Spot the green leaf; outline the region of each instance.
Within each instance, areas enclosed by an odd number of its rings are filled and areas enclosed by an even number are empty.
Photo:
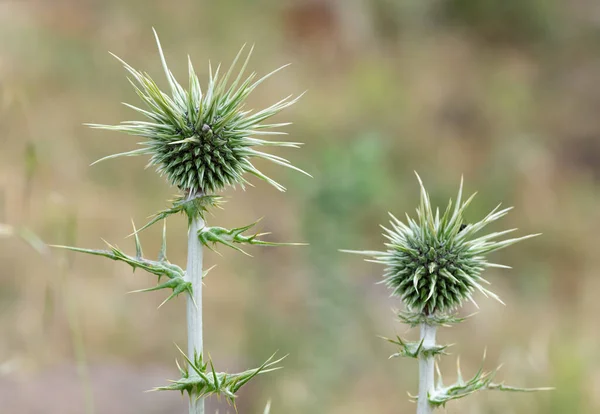
[[[177,363],[181,373],[181,379],[171,381],[170,385],[155,388],[153,391],[170,390],[180,391],[182,393],[187,392],[191,399],[205,398],[212,395],[220,396],[224,396],[230,404],[235,405],[236,393],[246,384],[252,379],[258,375],[274,371],[282,368],[277,366],[286,356],[275,360],[275,353],[270,357],[260,366],[256,368],[233,374],[216,371],[211,360],[205,361],[202,354],[196,353],[192,361],[181,349],[178,348],[187,363],[183,368]]]
[[[163,289],[171,289],[172,293],[167,298],[160,306],[182,293],[188,293],[192,298],[192,284],[185,280],[185,271],[178,266],[169,262],[166,256],[166,223],[163,229],[163,235],[159,257],[157,261],[146,259],[142,256],[142,247],[134,224],[134,229],[136,252],[135,256],[128,255],[123,251],[105,241],[110,250],[90,249],[69,246],[53,245],[50,247],[60,248],[76,252],[105,257],[116,261],[120,261],[128,264],[134,269],[140,268],[152,274],[158,276],[158,285],[151,288],[138,290],[130,293],[153,291]],[[161,277],[167,277],[167,281],[160,283]]]
[[[393,354],[388,358],[402,357],[406,357],[418,359],[421,355],[425,357],[438,355],[447,354],[445,351],[450,345],[441,346],[440,344],[433,347],[423,347],[423,339],[419,342],[410,342],[404,341],[401,337],[397,336],[396,339],[392,339],[383,337],[381,338],[399,347],[400,348],[399,352]]]
[[[220,208],[220,206],[223,202],[223,197],[216,195],[203,195],[190,198],[181,196],[174,199],[172,207],[171,207],[160,212],[154,215],[150,221],[139,229],[134,231],[131,235],[136,234],[146,229],[157,222],[165,219],[173,214],[184,213],[188,216],[188,222],[190,222],[197,217],[202,217],[204,220],[204,216],[210,207],[215,207]]]
[[[524,392],[547,391],[555,389],[550,387],[530,388],[525,388],[508,386],[503,383],[494,383],[493,381],[499,368],[487,372],[483,370],[483,363],[473,377],[466,381],[462,379],[462,374],[460,368],[460,360],[457,358],[457,366],[458,378],[457,382],[449,386],[444,386],[441,375],[438,367],[438,384],[434,391],[429,394],[429,402],[435,406],[444,406],[447,402],[465,397],[478,391],[487,390],[492,390],[518,392]]]
[[[307,245],[303,243],[282,243],[268,242],[257,238],[269,234],[270,233],[257,233],[249,236],[241,234],[250,229],[258,223],[257,221],[246,226],[230,229],[231,230],[221,227],[210,227],[206,226],[198,231],[198,235],[200,242],[208,248],[214,251],[214,246],[218,243],[222,244],[247,255],[249,255],[235,244],[242,244],[268,246],[290,246]]]
[[[443,326],[447,327],[453,324],[457,324],[462,322],[468,318],[469,318],[477,313],[474,313],[465,317],[461,317],[451,314],[443,314],[425,315],[420,312],[400,311],[397,315],[401,322],[409,325],[413,328],[422,324],[425,324],[433,326]]]

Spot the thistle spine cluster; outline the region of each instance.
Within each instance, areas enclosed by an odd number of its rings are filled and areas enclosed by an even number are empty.
[[[387,250],[354,252],[372,257],[372,261],[385,265],[384,282],[391,290],[393,295],[401,298],[410,311],[430,315],[450,312],[461,306],[465,300],[473,301],[473,292],[478,291],[484,295],[500,301],[499,297],[484,286],[490,283],[482,277],[482,272],[487,268],[493,267],[508,268],[505,266],[488,262],[484,255],[537,235],[529,235],[517,238],[502,240],[497,239],[517,229],[512,229],[475,237],[484,227],[506,215],[512,208],[500,209],[500,204],[481,220],[475,223],[465,224],[463,214],[474,198],[475,194],[463,202],[463,184],[462,179],[455,204],[451,199],[442,215],[439,208],[434,211],[431,205],[429,196],[417,174],[421,191],[416,220],[406,215],[406,224],[391,214],[390,228],[383,227]]]
[[[436,386],[434,367],[436,358],[446,354],[447,346],[434,343],[437,326],[447,326],[465,320],[452,313],[467,300],[475,303],[473,296],[476,291],[501,302],[499,297],[483,285],[490,285],[482,276],[484,270],[491,267],[504,268],[509,267],[486,261],[486,254],[502,249],[523,240],[537,236],[536,234],[501,240],[503,236],[516,230],[512,229],[483,235],[477,235],[485,227],[506,215],[512,208],[500,209],[500,204],[478,222],[468,224],[464,222],[464,213],[476,194],[463,201],[463,183],[462,179],[455,203],[451,199],[443,213],[431,206],[430,197],[417,173],[420,190],[420,200],[416,220],[407,215],[404,223],[391,214],[390,228],[382,226],[386,240],[384,251],[344,251],[368,256],[367,261],[383,264],[385,268],[382,282],[391,290],[393,296],[401,298],[407,310],[399,313],[399,319],[412,327],[420,326],[421,338],[419,342],[410,342],[399,337],[387,340],[397,346],[399,350],[390,357],[408,357],[418,359],[420,372],[419,395],[413,397],[418,403],[417,414],[428,414],[438,407],[445,405],[448,401],[464,397],[478,390],[527,391],[544,390],[549,388],[530,389],[511,387],[493,382],[496,371],[484,372],[481,368],[471,380],[464,381],[458,367],[458,382],[450,386],[444,386],[440,370]]]
[[[142,108],[129,104],[124,104],[146,117],[148,121],[126,121],[118,125],[88,124],[94,128],[112,130],[142,137],[141,148],[104,157],[96,162],[118,157],[145,155],[150,155],[148,166],[155,166],[159,174],[165,176],[171,184],[192,194],[213,194],[229,186],[239,185],[243,188],[249,183],[244,176],[247,172],[284,191],[283,186],[257,169],[252,162],[252,158],[261,158],[308,175],[284,158],[256,149],[263,147],[287,147],[298,148],[300,143],[265,140],[260,136],[286,135],[277,129],[289,123],[265,123],[268,119],[294,104],[300,97],[289,96],[262,110],[256,111],[245,108],[246,99],[259,85],[288,65],[283,66],[258,79],[254,72],[244,78],[244,73],[252,53],[251,48],[237,75],[233,78],[235,69],[245,47],[241,49],[227,72],[221,76],[220,65],[215,70],[209,65],[209,83],[204,93],[188,55],[188,89],[184,89],[169,69],[156,32],[154,31],[162,64],[170,89],[170,94],[163,92],[148,74],[137,70],[121,59],[114,55],[131,75],[130,82],[146,107]]]

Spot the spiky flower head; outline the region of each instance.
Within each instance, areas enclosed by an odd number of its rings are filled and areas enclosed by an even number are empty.
[[[276,146],[283,147],[298,147],[300,143],[271,141],[258,137],[285,133],[271,130],[288,124],[265,123],[268,119],[296,102],[298,98],[291,99],[291,95],[265,109],[256,112],[245,108],[245,100],[258,85],[287,65],[281,67],[259,79],[254,72],[244,78],[244,73],[253,49],[251,49],[238,73],[232,81],[234,70],[244,48],[238,54],[228,71],[221,77],[220,64],[214,72],[209,64],[209,83],[204,93],[188,55],[189,86],[185,90],[176,80],[167,65],[158,37],[154,31],[163,67],[170,89],[170,94],[164,93],[147,73],[138,71],[116,56],[133,78],[128,79],[147,108],[124,104],[147,117],[148,121],[126,121],[114,126],[91,124],[94,128],[113,130],[143,137],[142,148],[105,157],[98,161],[124,156],[150,155],[149,166],[155,166],[160,175],[165,175],[170,183],[191,194],[212,194],[228,186],[249,184],[243,175],[249,173],[266,181],[283,192],[284,187],[261,172],[252,163],[252,158],[263,158],[280,165],[304,172],[290,164],[286,159],[257,150],[256,147]]]
[[[433,212],[429,196],[417,174],[421,190],[420,201],[416,220],[407,215],[405,224],[391,214],[390,228],[384,227],[387,251],[351,251],[373,257],[371,261],[386,265],[383,282],[392,290],[394,296],[398,296],[403,300],[409,311],[429,315],[451,311],[458,307],[466,300],[473,301],[472,296],[476,289],[485,295],[501,300],[481,284],[490,284],[480,275],[488,267],[508,267],[486,261],[485,255],[536,235],[530,235],[511,239],[497,240],[501,237],[517,229],[512,229],[475,237],[484,227],[506,215],[511,208],[500,209],[500,204],[485,217],[476,223],[467,224],[463,223],[463,214],[474,198],[475,194],[463,202],[462,195],[463,184],[462,179],[456,202],[450,201],[445,211],[440,215],[439,207]]]

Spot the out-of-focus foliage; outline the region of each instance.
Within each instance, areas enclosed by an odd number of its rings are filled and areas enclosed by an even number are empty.
[[[272,232],[271,242],[302,241],[312,245],[296,249],[262,249],[244,245],[255,259],[228,253],[213,272],[205,294],[205,338],[215,365],[233,373],[262,362],[267,348],[289,355],[277,377],[261,376],[242,390],[236,404],[240,413],[259,413],[272,398],[271,413],[394,413],[414,410],[403,390],[416,390],[416,369],[388,359],[389,346],[376,335],[405,334],[389,310],[401,306],[379,282],[380,270],[337,252],[341,248],[378,248],[383,240],[375,225],[387,223],[386,211],[412,212],[415,204],[414,169],[426,180],[433,205],[440,205],[453,195],[460,175],[479,196],[464,220],[475,221],[500,202],[517,207],[502,225],[544,235],[496,254],[496,260],[514,268],[487,274],[493,289],[508,306],[488,301],[480,303],[479,315],[442,334],[442,343],[458,343],[447,352],[460,355],[464,372],[476,372],[482,348],[489,344],[488,364],[505,363],[494,381],[519,378],[519,386],[550,385],[557,390],[528,396],[484,393],[448,406],[449,413],[597,413],[600,409],[600,365],[596,356],[600,337],[595,316],[600,312],[597,241],[600,230],[600,56],[597,49],[600,17],[595,1],[492,1],[284,0],[197,2],[119,1],[32,0],[0,3],[0,221],[14,228],[30,228],[46,242],[101,248],[100,237],[123,246],[131,218],[140,223],[175,195],[165,182],[143,168],[148,159],[88,165],[107,154],[131,150],[131,140],[118,134],[92,132],[81,124],[91,122],[118,123],[129,115],[114,102],[137,99],[108,50],[162,79],[151,30],[155,26],[175,77],[186,76],[185,54],[192,54],[200,82],[208,81],[208,62],[229,62],[243,43],[256,44],[252,67],[260,74],[289,61],[293,64],[249,96],[248,107],[261,108],[289,93],[309,92],[274,123],[292,120],[289,140],[304,142],[303,150],[286,153],[292,163],[312,173],[312,180],[258,160],[255,167],[287,186],[285,195],[260,182],[245,191],[226,191],[227,209],[207,215],[208,224],[233,228],[262,216],[261,231]],[[126,265],[68,253],[65,284],[56,284],[58,269],[15,237],[0,238],[0,405],[10,412],[83,413],[84,396],[77,377],[67,317],[61,305],[67,296],[74,302],[88,361],[96,413],[164,413],[184,410],[187,402],[173,393],[141,393],[178,375],[168,361],[179,356],[169,340],[183,344],[182,300],[172,300],[156,313],[164,294],[124,295],[152,285],[154,276],[132,275]],[[169,217],[169,260],[185,262],[185,217]],[[144,235],[151,258],[160,250],[161,230],[152,226]],[[210,410],[226,412],[226,402],[211,401]],[[207,266],[213,265],[213,253],[207,252]],[[466,316],[475,310],[469,305],[461,310]]]
[[[448,0],[439,3],[441,17],[448,22],[461,25],[469,30],[474,37],[489,41],[510,44],[530,44],[541,43],[551,40],[560,28],[557,21],[555,0],[506,0],[502,1],[486,0],[475,1],[463,0]]]

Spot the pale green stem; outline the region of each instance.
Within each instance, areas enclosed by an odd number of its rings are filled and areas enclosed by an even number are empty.
[[[198,237],[198,230],[205,226],[202,218],[198,217],[191,220],[188,237],[188,253],[186,275],[186,279],[192,283],[192,296],[188,296],[187,303],[188,345],[188,356],[193,362],[195,355],[201,355],[203,348],[202,298],[202,278],[203,274],[202,267],[203,256],[202,245]],[[189,411],[190,414],[204,414],[204,399],[192,395],[190,396]]]
[[[417,404],[417,414],[431,414],[433,411],[433,407],[429,401],[429,394],[434,392],[434,355],[428,352],[426,356],[421,352],[418,357],[419,361],[419,390]],[[420,335],[420,339],[422,342],[422,349],[426,350],[435,347],[436,326],[425,324],[421,324],[420,327],[421,331]]]

